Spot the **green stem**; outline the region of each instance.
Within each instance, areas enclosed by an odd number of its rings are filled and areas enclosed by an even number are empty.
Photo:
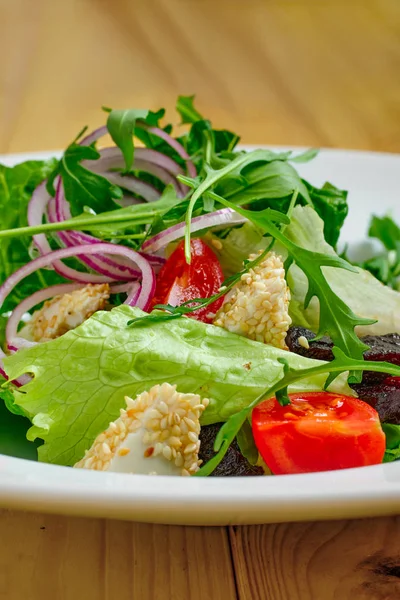
[[[0,239],[28,236],[56,231],[93,229],[97,226],[106,225],[110,225],[114,223],[129,223],[133,225],[137,225],[148,224],[148,217],[154,217],[154,212],[141,213],[140,217],[129,216],[125,215],[113,216],[110,220],[110,217],[94,216],[86,218],[78,218],[75,220],[68,220],[58,223],[46,223],[35,226],[27,226],[14,229],[0,230]]]

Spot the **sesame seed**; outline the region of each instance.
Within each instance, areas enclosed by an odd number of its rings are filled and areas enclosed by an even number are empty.
[[[111,452],[110,448],[108,444],[104,442],[102,445],[102,447],[103,453],[107,455],[107,454],[111,454]]]
[[[198,440],[198,436],[192,431],[191,430],[188,434],[188,437],[191,442],[196,443]]]
[[[195,443],[191,443],[185,448],[184,453],[184,454],[188,454],[193,452],[196,451],[196,445]]]
[[[304,336],[302,335],[301,337],[300,335],[297,341],[298,341],[299,345],[306,349],[309,349],[310,346],[309,345],[308,339]]]
[[[121,448],[118,452],[119,456],[126,456],[130,453],[130,449],[128,448]]]
[[[170,446],[164,446],[163,451],[163,455],[167,460],[171,460],[172,456],[172,451]]]

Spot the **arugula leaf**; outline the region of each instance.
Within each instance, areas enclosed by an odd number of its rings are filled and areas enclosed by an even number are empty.
[[[319,154],[319,150],[314,148],[311,148],[297,155],[293,156],[291,156],[289,160],[292,162],[303,163],[304,163],[308,162],[312,160]]]
[[[390,216],[380,217],[372,216],[369,229],[369,236],[380,240],[385,247],[385,251],[376,255],[363,262],[353,263],[371,273],[380,281],[384,284],[396,290],[399,290],[400,264],[400,229]]]
[[[283,368],[278,359],[286,357],[291,366],[304,369],[321,363],[235,335],[223,329],[191,319],[183,318],[155,323],[150,327],[126,327],[127,321],[145,315],[141,310],[127,306],[120,306],[108,312],[98,312],[77,328],[56,339],[19,352],[4,359],[6,373],[12,379],[26,372],[33,373],[33,381],[13,392],[15,403],[31,416],[33,426],[28,438],[41,437],[46,442],[39,450],[39,460],[72,466],[80,459],[99,433],[107,427],[110,421],[118,417],[126,394],[132,397],[163,381],[178,385],[179,391],[197,393],[210,399],[210,403],[203,415],[202,424],[211,424],[223,421],[245,407],[266,388],[276,383],[282,376]],[[302,382],[296,391],[323,389],[326,375],[318,375]],[[351,394],[344,378],[337,381],[335,391]]]
[[[241,138],[236,134],[227,130],[219,130],[213,129],[210,121],[204,119],[193,124],[189,132],[177,140],[183,145],[200,172],[202,168],[204,159],[204,145],[206,137],[210,137],[214,152],[217,154],[228,152],[232,152]]]
[[[213,187],[226,176],[230,175],[236,177],[240,176],[242,171],[247,165],[257,162],[267,163],[275,160],[279,160],[281,156],[270,151],[261,149],[248,153],[240,154],[225,166],[219,169],[215,169],[206,163],[204,167],[205,175],[202,181],[191,180],[187,177],[178,176],[179,180],[189,186],[195,188],[190,200],[186,213],[185,248],[186,261],[189,265],[191,261],[190,246],[190,240],[191,220],[196,203],[206,192],[211,196]],[[220,201],[220,197],[214,194],[214,198]],[[237,207],[232,204],[233,208]]]
[[[264,163],[257,160],[234,172],[233,176],[224,177],[215,185],[214,190],[217,194],[239,205],[256,203],[256,208],[272,208],[286,212],[292,195],[297,189],[306,203],[311,203],[307,189],[295,169],[285,160],[278,159],[279,154],[274,160]],[[279,156],[285,159],[287,155]]]
[[[27,226],[27,209],[29,201],[34,190],[49,174],[54,168],[57,162],[55,158],[48,161],[28,161],[12,167],[0,166],[0,201],[1,223],[2,228],[14,231],[21,227]],[[30,238],[23,239],[0,239],[0,279],[3,283],[11,274],[31,260],[30,251]],[[53,271],[47,269],[33,274],[26,278],[11,292],[2,308],[4,312],[10,310],[24,298],[42,288],[64,280]]]
[[[65,151],[56,168],[51,175],[47,187],[50,194],[54,195],[53,183],[56,176],[60,174],[63,184],[66,198],[71,206],[71,211],[73,215],[79,215],[88,206],[97,213],[102,212],[113,207],[118,207],[113,200],[122,198],[123,194],[122,190],[117,186],[113,185],[105,178],[87,169],[80,164],[84,160],[98,160],[101,156],[93,146],[81,146],[74,141]]]
[[[176,109],[182,119],[182,124],[190,124],[194,123],[198,121],[204,120],[201,114],[195,109],[193,104],[195,96],[194,95],[190,96],[178,96],[176,105]]]
[[[138,119],[146,120],[149,114],[149,110],[132,109],[126,110],[111,110],[107,120],[107,128],[114,142],[122,151],[125,161],[126,170],[128,171],[132,167],[134,156],[134,149],[133,138],[135,131],[136,123]],[[155,114],[157,119],[156,113],[152,113],[152,120]]]
[[[196,472],[195,476],[207,476],[211,474],[221,461],[230,445],[237,435],[253,409],[262,401],[275,395],[281,403],[286,404],[290,402],[287,396],[288,387],[317,374],[330,373],[327,383],[333,382],[332,374],[339,374],[348,371],[357,371],[361,373],[365,368],[365,362],[361,360],[356,360],[346,356],[338,347],[333,348],[334,360],[328,363],[304,369],[299,369],[291,367],[288,360],[284,358],[278,359],[284,366],[284,376],[275,384],[267,389],[247,406],[229,418],[219,431],[215,441],[214,448],[216,455]],[[400,374],[400,367],[384,362],[368,362],[368,368],[378,372],[395,372]]]
[[[374,215],[371,220],[368,235],[371,237],[379,239],[383,243],[387,250],[396,250],[396,242],[400,242],[400,229],[398,226],[390,216],[380,217]]]
[[[26,438],[26,433],[30,426],[29,419],[10,413],[5,404],[0,400],[0,454],[22,458],[30,460],[37,460],[37,449],[39,442],[31,443]]]
[[[256,465],[259,458],[259,454],[254,439],[251,426],[247,419],[243,424],[237,435],[237,440],[240,451],[247,460],[251,465]]]
[[[391,424],[387,423],[383,423],[382,428],[386,436],[386,450],[383,462],[390,462],[400,459],[400,425]]]
[[[340,235],[340,231],[347,216],[348,212],[347,196],[348,192],[337,188],[330,183],[326,182],[321,189],[314,187],[303,179],[303,184],[307,187],[310,198],[315,210],[324,222],[324,233],[325,239],[331,246],[336,247]]]

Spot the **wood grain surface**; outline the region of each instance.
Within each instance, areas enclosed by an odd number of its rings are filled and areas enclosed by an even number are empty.
[[[100,105],[173,108],[176,95],[197,93],[199,108],[217,124],[241,132],[243,142],[348,147],[400,152],[400,0],[34,0],[0,0],[0,152],[11,152],[63,148],[86,123],[94,127],[102,122]],[[395,600],[400,598],[400,518],[227,528],[199,528],[158,526],[1,511],[0,516],[0,600],[309,600]]]

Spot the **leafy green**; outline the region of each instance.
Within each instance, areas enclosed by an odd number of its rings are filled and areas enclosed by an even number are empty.
[[[182,124],[193,124],[198,121],[202,121],[203,119],[202,115],[195,109],[193,104],[195,96],[194,95],[190,96],[178,96],[176,105],[176,109],[182,119]]]
[[[84,160],[98,160],[100,156],[99,152],[92,146],[81,146],[74,141],[65,151],[57,166],[51,174],[47,187],[48,191],[54,195],[54,191],[53,186],[55,177],[60,174],[63,184],[66,198],[70,204],[72,215],[78,215],[88,206],[97,213],[117,206],[113,200],[122,198],[123,193],[119,187],[112,184],[104,177],[93,172],[84,167],[80,163]]]
[[[4,403],[7,409],[12,413],[16,415],[22,416],[26,416],[26,414],[20,407],[16,405],[13,393],[10,388],[4,388],[0,387],[0,398]],[[6,381],[1,376],[0,382],[5,383]]]
[[[399,227],[390,216],[380,217],[374,215],[371,219],[368,234],[370,237],[379,239],[384,245],[387,250],[397,250],[397,243],[400,242],[400,229]]]
[[[134,156],[134,149],[133,138],[135,131],[136,123],[138,119],[144,120],[148,117],[149,111],[147,110],[130,109],[128,110],[110,110],[107,122],[107,128],[114,142],[122,151],[125,161],[126,170],[128,170],[132,167]]]
[[[354,266],[352,270],[324,268],[323,272],[331,292],[340,297],[356,315],[373,320],[377,322],[368,326],[357,327],[357,335],[381,335],[395,331],[400,331],[400,294],[382,284],[368,272]],[[291,223],[286,227],[285,234],[291,241],[313,253],[329,255],[336,258],[335,250],[324,240],[323,229],[323,223],[316,213],[311,208],[296,206],[292,214]],[[308,306],[304,306],[308,288],[308,279],[297,265],[292,265],[287,274],[287,281],[291,291],[292,298],[290,306],[290,314],[295,324],[317,331],[319,324],[319,311],[318,300],[314,298]]]
[[[226,165],[219,169],[214,169],[208,164],[204,165],[205,177],[201,180],[196,180],[185,177],[179,176],[180,181],[194,188],[186,213],[185,248],[186,263],[190,264],[191,259],[190,250],[190,243],[191,221],[196,202],[206,193],[210,194],[215,185],[228,175],[231,182],[241,178],[242,170],[248,165],[256,163],[268,163],[272,161],[280,159],[280,155],[274,153],[268,150],[256,150],[252,152],[240,154]],[[219,195],[214,195],[215,199],[222,203]]]
[[[318,155],[319,151],[318,149],[312,148],[294,156],[290,155],[290,161],[293,162],[300,163],[304,163],[308,162],[312,160]]]
[[[297,172],[289,162],[274,156],[270,162],[262,162],[257,159],[241,168],[234,171],[233,176],[223,178],[215,185],[214,190],[217,194],[238,205],[256,203],[256,208],[265,208],[269,207],[283,212],[287,211],[291,197],[295,190],[299,192],[306,203],[310,203],[308,192]]]
[[[334,359],[329,363],[302,369],[292,368],[286,358],[277,359],[284,365],[284,376],[276,383],[264,391],[247,406],[230,417],[218,432],[214,446],[216,455],[197,471],[196,476],[207,476],[211,474],[221,461],[229,447],[246,421],[254,407],[264,400],[275,395],[282,405],[290,402],[288,395],[288,387],[317,374],[330,373],[327,382],[333,381],[332,374],[336,375],[348,371],[357,371],[362,372],[365,368],[365,362],[347,357],[340,349],[333,347]],[[400,374],[400,367],[384,362],[370,362],[368,368],[378,372],[388,372]]]
[[[254,439],[251,426],[248,420],[245,420],[241,428],[236,436],[240,451],[247,460],[251,465],[256,465],[259,458],[259,454]]]
[[[0,454],[31,460],[37,460],[37,449],[39,442],[33,443],[27,440],[26,433],[30,426],[29,420],[25,418],[9,412],[8,407],[0,401]]]
[[[387,423],[383,423],[382,428],[386,436],[386,450],[383,462],[390,462],[400,459],[400,425],[391,424]]]
[[[354,262],[352,263],[370,272],[373,276],[384,284],[396,290],[399,290],[400,264],[400,229],[390,216],[380,217],[374,215],[371,219],[369,230],[369,236],[378,239],[384,246],[385,250],[361,262]]]
[[[1,223],[2,228],[12,232],[21,227],[27,226],[27,209],[29,201],[35,188],[48,176],[55,166],[57,160],[47,161],[27,161],[12,167],[0,165],[0,201]],[[11,239],[0,239],[0,281],[4,282],[11,274],[31,260],[30,251],[31,240],[27,238]],[[26,278],[11,292],[2,308],[3,312],[10,310],[24,298],[41,288],[57,283],[63,280],[53,271],[46,270],[36,272]]]
[[[324,237],[328,244],[335,247],[339,239],[340,231],[347,216],[348,212],[347,195],[347,191],[341,190],[329,183],[325,183],[321,189],[312,186],[303,180],[308,192],[315,210],[324,222]]]
[[[321,363],[235,335],[220,328],[191,319],[183,318],[153,323],[151,327],[126,327],[127,321],[145,314],[138,309],[122,306],[107,312],[98,312],[83,324],[59,338],[19,352],[4,359],[6,372],[12,380],[26,372],[33,373],[33,380],[21,388],[13,391],[15,403],[30,415],[33,424],[28,439],[43,438],[45,442],[39,449],[39,460],[71,466],[80,459],[98,434],[107,427],[109,422],[118,417],[126,395],[133,396],[165,381],[177,385],[179,391],[197,393],[210,399],[210,404],[204,414],[202,422],[208,424],[224,421],[247,405],[267,387],[274,385],[282,377],[283,365],[277,360],[285,357],[291,366],[304,369]],[[298,390],[316,390],[323,388],[327,376],[318,376],[302,381]],[[335,391],[351,394],[344,379],[335,381]]]

